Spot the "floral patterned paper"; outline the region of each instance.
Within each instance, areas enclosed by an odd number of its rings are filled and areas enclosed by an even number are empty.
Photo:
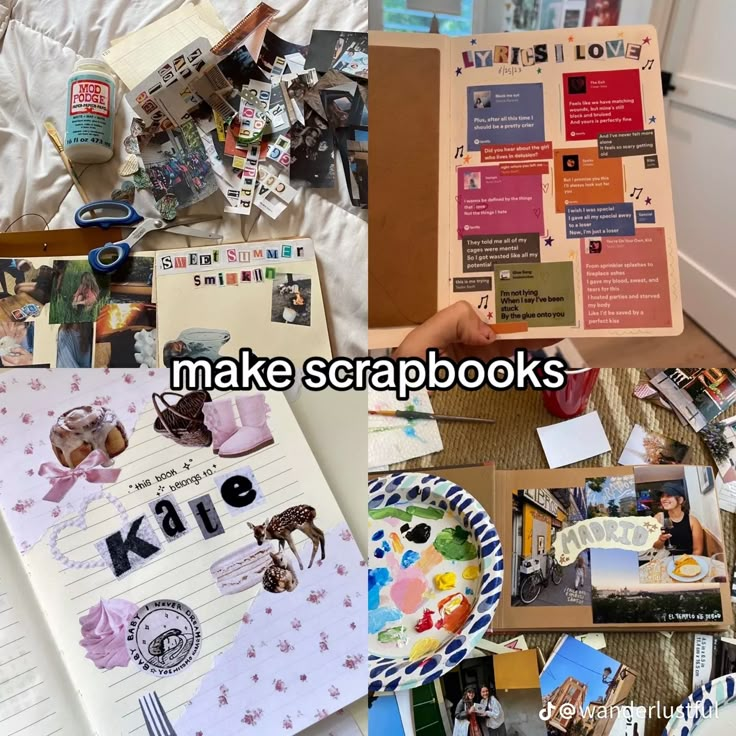
[[[59,504],[43,500],[50,488],[48,479],[38,476],[38,469],[45,462],[59,463],[49,442],[49,433],[58,416],[77,406],[89,404],[109,407],[122,422],[130,439],[133,434],[139,414],[150,401],[152,392],[162,390],[168,383],[168,371],[164,369],[131,371],[115,370],[84,371],[37,369],[20,369],[0,374],[0,467],[4,470],[0,476],[0,504],[20,552],[26,552],[42,538],[50,527],[73,513],[79,513],[87,495],[101,488],[100,484],[89,483],[81,477]]]

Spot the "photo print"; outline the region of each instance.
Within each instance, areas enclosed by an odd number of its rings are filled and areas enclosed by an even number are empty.
[[[152,183],[153,198],[158,202],[168,195],[175,197],[175,207],[187,207],[211,195],[217,188],[216,180],[194,122],[187,122],[179,128],[171,129],[157,133],[141,146],[141,155],[147,173]]]
[[[311,322],[311,277],[288,273],[286,274],[278,274],[273,281],[272,288],[271,322],[309,326]]]
[[[112,303],[103,307],[96,323],[95,338],[94,368],[136,368],[143,367],[156,368],[156,305],[144,303],[128,303],[118,304]]]
[[[736,416],[722,421],[716,420],[711,422],[699,433],[712,456],[725,483],[730,483],[736,481]]]
[[[665,465],[635,467],[636,515],[651,518],[653,524],[661,528],[661,535],[652,548],[641,553],[617,549],[591,549],[591,562],[593,593],[593,618],[596,623],[616,624],[629,623],[685,623],[722,621],[720,584],[727,581],[726,561],[713,473],[709,467]]]
[[[551,549],[558,532],[588,518],[589,511],[585,488],[520,489],[514,494],[513,501],[512,523],[514,530],[514,543],[511,570],[511,591],[512,605],[545,606],[591,605],[590,552],[583,549],[573,564],[561,566]]]
[[[336,176],[335,155],[333,137],[327,121],[311,108],[305,111],[305,125],[295,125],[292,132],[291,147],[292,160],[291,169],[291,182],[302,182],[314,188],[333,188],[336,183]]]
[[[42,307],[50,301],[53,276],[52,268],[47,265],[41,265],[29,259],[12,259],[2,258],[0,262],[0,320],[15,321],[24,321],[38,316]]]
[[[618,462],[622,465],[642,465],[683,464],[690,451],[689,446],[660,434],[646,430],[642,426],[637,424],[633,428]]]
[[[34,322],[10,322],[0,321],[0,367],[25,367],[33,365],[34,335]]]
[[[720,368],[684,369],[680,368],[667,368],[655,375],[650,381],[686,420],[694,430],[699,432],[711,421],[720,415],[736,401],[736,370]]]
[[[173,358],[188,358],[194,360],[202,358],[215,362],[220,356],[220,351],[224,344],[230,340],[230,333],[225,330],[206,328],[189,328],[182,331],[175,340],[170,340],[165,343],[163,349],[163,362],[166,367],[170,367]]]
[[[314,68],[319,72],[324,73],[332,69],[347,75],[363,79],[368,79],[368,33],[315,30],[312,34],[306,61],[305,68]]]
[[[90,322],[76,322],[78,323],[63,324],[59,325],[57,337],[57,347],[56,368],[92,368],[92,355],[94,324]]]
[[[96,273],[86,258],[77,260],[57,260],[53,262],[53,273],[50,304],[49,323],[55,324],[91,323],[96,321],[103,306],[111,301],[110,279],[108,275]]]
[[[469,657],[438,680],[442,698],[433,699],[428,703],[419,704],[419,699],[414,700],[415,719],[421,714],[421,723],[432,716],[435,722],[441,722],[445,733],[457,733],[461,731],[471,736],[485,736],[489,734],[518,734],[522,736],[546,736],[545,724],[538,715],[542,707],[542,698],[537,649],[529,649],[488,656]]]
[[[626,666],[598,650],[569,635],[564,635],[557,643],[540,676],[541,692],[545,708],[550,717],[546,724],[546,734],[600,734],[609,733],[612,723],[606,724],[607,719],[615,720],[615,711],[610,710],[614,706],[627,701],[637,675]]]
[[[491,92],[486,90],[478,90],[474,95],[474,109],[482,109],[491,107]]]
[[[147,257],[136,255],[129,258],[114,272],[110,276],[110,302],[115,304],[136,303],[144,303],[151,304],[153,299],[154,259]]]

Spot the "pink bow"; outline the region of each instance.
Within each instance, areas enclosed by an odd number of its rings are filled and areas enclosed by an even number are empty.
[[[51,462],[43,463],[40,467],[38,472],[39,476],[48,477],[52,488],[42,499],[57,503],[61,501],[80,478],[92,483],[110,483],[116,481],[121,471],[119,468],[105,468],[97,466],[110,461],[108,456],[100,450],[96,450],[91,453],[78,465],[74,468],[66,468]]]

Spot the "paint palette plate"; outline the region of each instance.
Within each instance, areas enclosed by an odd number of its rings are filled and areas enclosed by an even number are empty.
[[[500,599],[503,577],[502,549],[497,531],[482,506],[465,490],[445,478],[409,471],[369,481],[369,690],[388,691],[411,688],[433,681],[458,665],[471,651],[490,624]]]
[[[727,674],[704,685],[689,696],[673,714],[664,731],[663,736],[689,736],[694,733],[698,736],[720,736],[736,732],[736,674]]]

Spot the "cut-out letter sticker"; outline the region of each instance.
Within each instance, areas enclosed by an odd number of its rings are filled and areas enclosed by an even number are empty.
[[[660,524],[653,518],[633,517],[610,518],[600,517],[579,522],[567,528],[559,530],[552,545],[557,561],[564,566],[574,563],[581,552],[590,548],[613,549],[622,549],[641,552],[651,549],[661,534]]]
[[[211,498],[208,494],[189,501],[190,507],[205,540],[224,533],[224,529]]]
[[[239,514],[249,510],[255,506],[264,502],[264,496],[250,466],[245,468],[235,470],[219,475],[214,478],[223,499],[233,515]]]
[[[142,566],[153,557],[161,552],[161,546],[153,528],[145,516],[141,516],[129,524],[125,524],[121,530],[96,543],[96,547],[100,555],[110,567],[117,578],[123,577]]]
[[[150,502],[149,506],[167,542],[172,541],[186,534],[189,530],[184,516],[172,493]]]

